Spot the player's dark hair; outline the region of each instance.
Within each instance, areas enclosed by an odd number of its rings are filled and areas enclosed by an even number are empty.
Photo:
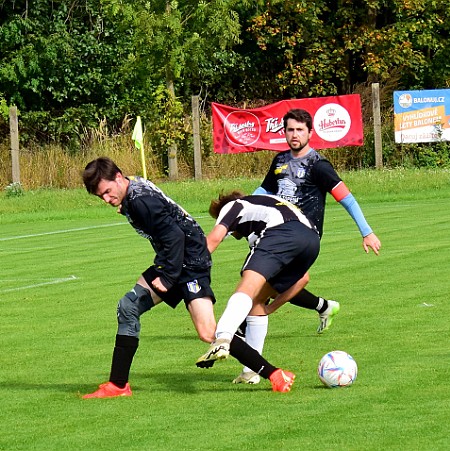
[[[122,172],[112,160],[106,157],[101,157],[94,160],[87,164],[82,175],[84,184],[88,192],[95,195],[99,184],[101,180],[114,181],[118,173],[122,174]]]
[[[220,211],[223,207],[223,206],[232,201],[245,197],[245,194],[237,190],[227,194],[219,194],[218,199],[213,199],[210,204],[209,210],[209,214],[214,218],[218,218]]]
[[[293,119],[297,121],[298,122],[305,123],[309,131],[311,131],[312,127],[312,118],[310,114],[310,113],[305,110],[301,109],[292,109],[287,112],[283,118],[283,122],[284,128],[286,131],[288,119]]]

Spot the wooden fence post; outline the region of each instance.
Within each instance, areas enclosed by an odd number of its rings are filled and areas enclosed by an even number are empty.
[[[372,86],[373,117],[374,119],[374,135],[375,157],[375,167],[378,169],[382,169],[383,165],[382,156],[382,146],[381,123],[380,104],[379,83],[373,83]]]
[[[18,124],[17,107],[13,106],[9,108],[10,131],[11,148],[12,168],[12,183],[20,183],[20,175],[19,152],[19,139]]]
[[[201,180],[202,178],[201,150],[200,127],[199,110],[199,96],[192,96],[192,109],[193,131],[194,159],[194,175],[196,180]]]

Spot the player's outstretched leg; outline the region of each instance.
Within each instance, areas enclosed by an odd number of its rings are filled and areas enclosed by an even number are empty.
[[[206,368],[211,367],[216,360],[220,360],[225,359],[229,356],[230,350],[230,340],[222,338],[219,338],[212,342],[207,352],[198,358],[196,362],[197,367]]]

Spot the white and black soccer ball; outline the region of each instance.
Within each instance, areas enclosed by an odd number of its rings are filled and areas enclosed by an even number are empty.
[[[325,354],[320,361],[318,367],[318,375],[323,384],[331,388],[351,386],[356,379],[358,370],[357,365],[353,357],[346,352],[337,350]]]

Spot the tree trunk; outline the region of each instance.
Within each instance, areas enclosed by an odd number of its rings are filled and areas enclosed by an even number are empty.
[[[171,144],[169,145],[168,152],[168,161],[169,177],[172,181],[178,179],[178,174],[177,151],[177,144],[170,140]],[[166,65],[166,84],[169,94],[171,98],[171,104],[175,103],[175,95],[173,73],[168,62]],[[166,12],[169,17],[172,10],[170,0],[166,0]]]
[[[168,152],[168,159],[169,177],[172,181],[178,179],[178,174],[177,151],[177,147],[176,143],[171,140],[171,144],[169,145]],[[168,74],[167,81],[167,88],[170,96],[174,102],[175,96],[174,85],[173,81]],[[169,70],[166,72],[169,73]]]

